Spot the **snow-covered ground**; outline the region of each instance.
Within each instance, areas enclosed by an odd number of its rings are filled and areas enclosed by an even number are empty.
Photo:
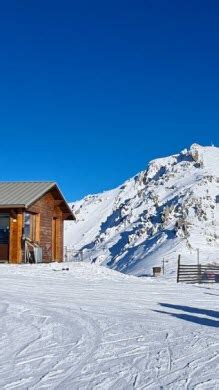
[[[153,266],[160,266],[164,257],[167,263],[166,272],[174,274],[176,270],[176,263],[178,254],[182,254],[182,262],[196,263],[197,248],[199,249],[201,262],[219,262],[219,148],[211,146],[206,148],[194,143],[189,150],[185,150],[175,155],[151,161],[146,170],[141,172],[116,189],[95,195],[90,195],[72,205],[76,216],[76,222],[66,222],[65,233],[65,246],[72,247],[75,251],[83,250],[83,260],[88,261],[94,261],[98,264],[106,265],[111,268],[129,274],[140,275],[151,272]]]
[[[0,389],[59,389],[63,390],[88,389],[114,390],[143,389],[202,390],[219,389],[219,285],[189,285],[177,284],[171,279],[138,278],[118,273],[104,267],[82,263],[45,265],[0,265],[0,326],[1,330],[0,347]],[[62,267],[70,267],[69,271],[62,271]]]

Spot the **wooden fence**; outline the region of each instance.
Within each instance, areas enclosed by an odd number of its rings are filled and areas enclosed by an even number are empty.
[[[207,265],[195,264],[191,265],[185,264],[181,264],[180,259],[180,255],[178,259],[177,278],[177,283],[179,282],[192,283],[219,283],[219,266],[217,265]]]

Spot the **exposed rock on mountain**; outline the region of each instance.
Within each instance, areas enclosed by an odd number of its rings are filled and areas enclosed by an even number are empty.
[[[189,150],[185,149],[180,153],[169,157],[157,159],[150,162],[147,170],[141,172],[118,188],[96,195],[90,195],[72,205],[77,218],[77,222],[67,222],[65,233],[65,244],[77,250],[83,250],[83,258],[87,261],[94,261],[126,273],[141,275],[150,271],[152,266],[161,264],[164,257],[167,271],[172,273],[175,269],[177,254],[181,252],[183,261],[195,262],[196,251],[199,247],[202,262],[219,260],[219,148],[213,147],[204,147],[194,144]]]

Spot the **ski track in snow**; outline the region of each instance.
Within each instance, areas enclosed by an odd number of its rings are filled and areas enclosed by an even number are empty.
[[[124,275],[98,266],[78,263],[69,265],[69,272],[61,271],[62,265],[55,264],[51,265],[1,266],[0,281],[0,326],[1,330],[0,349],[0,389],[124,389],[197,389],[219,389],[219,316],[218,305],[219,285],[182,285],[170,280],[154,280],[150,278],[143,279]]]

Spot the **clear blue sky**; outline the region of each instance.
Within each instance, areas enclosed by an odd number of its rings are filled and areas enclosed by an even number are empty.
[[[68,200],[75,200],[87,194],[113,188],[146,167],[147,162],[151,159],[177,152],[194,142],[219,145],[219,5],[217,1],[196,1],[130,0],[90,1],[10,0],[1,3],[0,20],[0,180],[57,180]]]

